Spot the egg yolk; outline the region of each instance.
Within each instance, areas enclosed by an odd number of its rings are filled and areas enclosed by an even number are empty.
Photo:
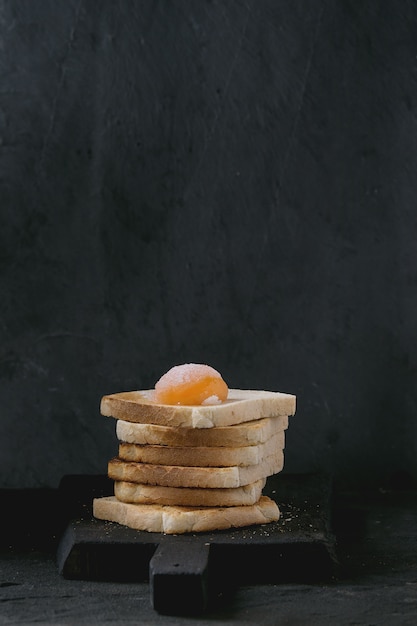
[[[228,387],[217,370],[207,365],[190,363],[182,365],[175,366],[162,376],[155,385],[154,401],[161,404],[182,405],[202,405],[219,404],[227,399],[228,391]]]

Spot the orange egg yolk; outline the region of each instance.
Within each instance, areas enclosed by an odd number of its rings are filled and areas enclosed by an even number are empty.
[[[154,401],[162,404],[181,405],[187,405],[218,404],[227,400],[228,390],[228,386],[217,371],[211,367],[206,365],[192,363],[173,367],[167,373],[163,375],[155,385]]]

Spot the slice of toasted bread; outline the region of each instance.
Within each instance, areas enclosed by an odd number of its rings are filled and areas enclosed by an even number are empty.
[[[246,506],[226,507],[193,507],[167,506],[148,504],[130,504],[118,501],[114,496],[93,499],[93,514],[98,519],[115,522],[137,530],[170,534],[175,534],[204,532],[273,522],[279,519],[280,514],[277,504],[266,496],[262,496],[256,504]]]
[[[294,395],[277,392],[249,390],[230,389],[228,399],[220,404],[195,406],[169,405],[156,404],[152,399],[153,390],[123,392],[105,396],[101,399],[101,411],[103,415],[130,422],[148,423],[186,428],[209,428],[242,423],[266,417],[286,416],[295,414],[296,400]]]
[[[127,462],[117,458],[112,459],[108,465],[108,476],[114,480],[174,487],[223,488],[233,488],[240,487],[282,471],[284,460],[283,450],[279,450],[266,458],[258,464],[245,467],[234,466],[230,467],[194,467],[166,465],[145,464],[134,462]]]
[[[281,431],[262,444],[235,448],[213,447],[178,447],[154,445],[140,445],[121,442],[119,446],[119,458],[125,461],[150,464],[184,466],[214,467],[247,466],[258,464],[267,457],[279,450],[283,450],[285,440],[284,431]]]
[[[214,488],[210,489],[199,488],[169,487],[141,484],[119,481],[114,482],[114,494],[118,500],[127,503],[150,504],[210,507],[251,505],[256,503],[262,494],[266,479],[261,479],[255,482],[241,487],[229,489]]]
[[[194,428],[185,428],[128,422],[118,419],[116,425],[116,434],[118,439],[124,442],[142,445],[164,445],[180,447],[239,447],[256,445],[266,442],[271,436],[288,428],[288,415],[275,417],[263,418],[239,424],[229,426],[200,429]]]

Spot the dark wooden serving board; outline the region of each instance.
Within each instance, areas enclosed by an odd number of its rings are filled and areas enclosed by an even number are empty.
[[[336,574],[335,540],[331,528],[331,495],[330,482],[321,476],[280,474],[269,479],[263,493],[275,499],[281,511],[281,519],[276,523],[221,531],[180,535],[168,535],[133,530],[115,523],[97,520],[92,517],[92,498],[112,494],[114,484],[105,477],[91,477],[69,476],[63,480],[60,489],[62,505],[66,507],[69,522],[58,547],[57,562],[59,571],[65,578],[113,581],[149,581],[152,605],[158,612],[168,614],[202,612],[215,599],[227,593],[233,586],[245,584],[291,582],[315,582],[328,579]]]

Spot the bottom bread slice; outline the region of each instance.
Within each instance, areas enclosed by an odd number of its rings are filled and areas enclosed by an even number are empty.
[[[266,482],[264,478],[247,485],[235,488],[216,488],[208,489],[202,488],[170,487],[144,484],[122,481],[115,481],[114,486],[114,494],[118,500],[127,503],[150,504],[211,507],[249,505],[255,504],[259,499]]]
[[[203,532],[270,523],[279,519],[280,513],[278,506],[273,500],[266,496],[261,496],[256,504],[245,506],[223,507],[201,507],[167,506],[152,504],[131,504],[118,501],[114,496],[93,499],[93,515],[98,519],[115,522],[137,530],[169,534],[177,534]]]

